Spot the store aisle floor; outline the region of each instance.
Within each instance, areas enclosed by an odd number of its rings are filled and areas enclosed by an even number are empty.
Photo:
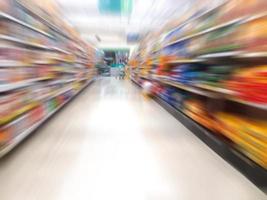
[[[206,200],[257,200],[266,199],[266,196],[238,172],[218,156],[181,124],[155,102],[144,98],[137,87],[128,81],[116,80],[112,78],[103,78],[98,80],[90,86],[45,125],[9,155],[0,161],[0,200],[7,200],[140,200],[193,200],[197,199]]]

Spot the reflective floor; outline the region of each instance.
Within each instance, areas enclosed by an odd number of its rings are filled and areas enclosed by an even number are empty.
[[[116,80],[112,78],[103,78],[98,80],[89,87],[65,108],[9,155],[0,161],[0,200],[7,200],[193,200],[197,199],[204,200],[258,200],[267,199],[265,195],[244,177],[227,163],[218,156],[181,124],[154,101],[144,98],[137,87],[128,81]]]

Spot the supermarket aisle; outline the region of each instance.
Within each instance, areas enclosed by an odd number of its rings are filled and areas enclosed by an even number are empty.
[[[138,88],[130,82],[116,80],[112,78],[104,78],[97,81],[87,89],[63,110],[11,154],[0,162],[0,200],[74,200],[108,200],[192,200],[199,199],[203,200],[212,199],[223,200],[228,199],[257,200],[266,199],[265,195],[246,179],[207,147],[154,101],[143,98]]]

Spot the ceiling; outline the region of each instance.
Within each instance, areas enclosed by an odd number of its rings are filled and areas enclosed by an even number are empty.
[[[182,14],[191,6],[191,4],[198,0],[126,0],[128,1],[132,1],[132,9],[130,13],[122,15],[104,14],[99,11],[99,0],[57,0],[57,1],[63,12],[64,17],[81,33],[83,38],[101,48],[111,48],[128,47],[134,45],[127,43],[127,35],[132,34],[144,34],[149,31],[157,30],[171,18],[180,16]],[[118,1],[123,1],[121,0],[101,0],[103,1],[107,1],[112,3]]]

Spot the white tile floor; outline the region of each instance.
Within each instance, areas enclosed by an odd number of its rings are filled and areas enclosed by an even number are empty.
[[[0,200],[7,200],[196,200],[258,200],[267,199],[265,195],[244,177],[218,156],[154,101],[143,98],[138,88],[129,82],[116,80],[111,78],[104,78],[95,82],[71,103],[7,157],[0,161]]]

